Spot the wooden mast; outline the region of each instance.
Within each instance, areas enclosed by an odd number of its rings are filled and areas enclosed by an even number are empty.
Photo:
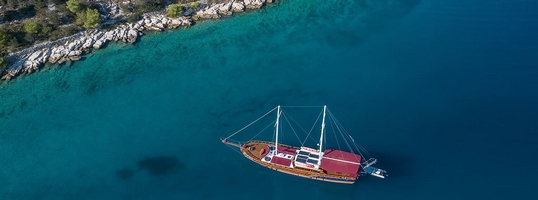
[[[323,116],[321,130],[321,134],[320,138],[319,147],[320,157],[321,155],[323,142],[324,134],[325,123],[326,111],[326,105],[324,105],[323,112]]]
[[[277,108],[277,117],[275,125],[276,129],[275,146],[275,152],[274,150],[273,155],[277,155],[278,153],[278,142],[279,126],[279,120],[281,112],[280,109],[280,105],[278,105]]]

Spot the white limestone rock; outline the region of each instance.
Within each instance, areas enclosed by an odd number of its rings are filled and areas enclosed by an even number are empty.
[[[93,48],[95,49],[99,49],[104,45],[106,41],[102,39],[95,41],[94,45],[93,43]]]
[[[76,61],[81,59],[82,51],[78,50],[77,51],[73,51],[69,52],[67,56],[66,57],[66,61],[70,60],[71,61]]]
[[[31,60],[27,60],[26,62],[25,60],[22,70],[22,72],[31,73],[38,70],[40,65],[42,64],[36,61]]]
[[[218,13],[218,11],[216,11],[220,8],[219,4],[215,4],[215,5],[208,7],[198,11],[193,17],[195,20],[202,19],[217,19],[221,17]]]
[[[244,5],[245,5],[247,9],[258,9],[262,7],[266,0],[244,0]]]
[[[136,42],[138,35],[138,31],[131,29],[127,32],[127,40],[129,43],[133,43]]]
[[[241,1],[237,2],[239,1],[234,1],[232,4],[232,11],[235,12],[243,12],[245,8],[245,6],[243,2]]]
[[[171,19],[169,24],[167,26],[168,28],[173,29],[178,27],[181,26],[182,22],[180,19]]]
[[[82,46],[82,49],[88,49],[92,47],[95,41],[92,37],[89,37]]]
[[[222,15],[232,15],[231,7],[232,7],[233,2],[228,2],[230,3],[224,3],[220,4],[220,7],[218,9],[218,13]]]
[[[39,50],[40,51],[37,51],[31,54],[28,58],[28,60],[33,61],[39,58],[43,55],[43,51]]]

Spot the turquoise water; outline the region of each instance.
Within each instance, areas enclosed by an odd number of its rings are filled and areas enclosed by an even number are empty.
[[[313,198],[321,199],[485,199],[531,198],[536,195],[536,162],[538,122],[537,64],[538,40],[534,35],[538,27],[538,4],[532,1],[394,0],[287,0],[275,6],[223,20],[199,23],[191,28],[144,36],[136,45],[110,44],[106,49],[97,51],[71,66],[53,66],[0,86],[0,199],[244,199],[254,195],[259,199]],[[379,166],[391,172],[388,179],[362,177],[355,185],[343,185],[313,181],[276,173],[258,166],[220,143],[219,137],[229,135],[278,104],[285,105],[327,105],[357,141],[379,159]],[[149,170],[138,171],[129,179],[119,177],[117,171],[127,168],[135,170],[139,162],[151,157],[160,157],[177,167],[177,171],[158,175]],[[251,137],[238,135],[238,140]]]

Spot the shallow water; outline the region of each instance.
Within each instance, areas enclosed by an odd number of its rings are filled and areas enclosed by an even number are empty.
[[[97,51],[71,66],[52,66],[2,85],[0,91],[0,181],[0,199],[236,199],[255,195],[262,199],[306,198],[355,199],[483,199],[532,198],[537,176],[532,172],[538,165],[535,161],[538,126],[537,60],[538,40],[533,34],[538,28],[537,2],[523,0],[502,1],[356,0],[287,0],[261,10],[227,19],[199,23],[191,28],[144,36],[136,45],[111,44],[105,49]],[[278,104],[285,105],[327,105],[353,137],[380,161],[378,165],[391,173],[388,179],[362,177],[355,185],[343,185],[313,181],[281,174],[257,166],[220,143],[219,138],[231,134]],[[237,139],[248,139],[252,136],[246,133]]]

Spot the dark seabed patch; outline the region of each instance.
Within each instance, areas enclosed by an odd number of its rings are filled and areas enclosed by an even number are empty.
[[[184,164],[180,162],[180,161],[177,157],[169,156],[159,156],[155,157],[151,157],[143,159],[138,161],[137,164],[139,168],[147,171],[150,175],[157,176],[161,176],[171,174],[176,172],[185,168]]]
[[[138,172],[143,170],[147,171],[149,175],[156,176],[161,176],[170,175],[175,173],[181,170],[185,169],[185,165],[175,156],[154,156],[152,157],[148,157],[137,161],[137,169],[135,169],[128,167],[117,170],[115,174],[116,174],[117,178],[124,181],[128,181],[132,179]]]
[[[136,171],[130,168],[124,168],[117,171],[116,172],[117,177],[121,180],[127,181],[132,179],[131,178],[139,171]]]

